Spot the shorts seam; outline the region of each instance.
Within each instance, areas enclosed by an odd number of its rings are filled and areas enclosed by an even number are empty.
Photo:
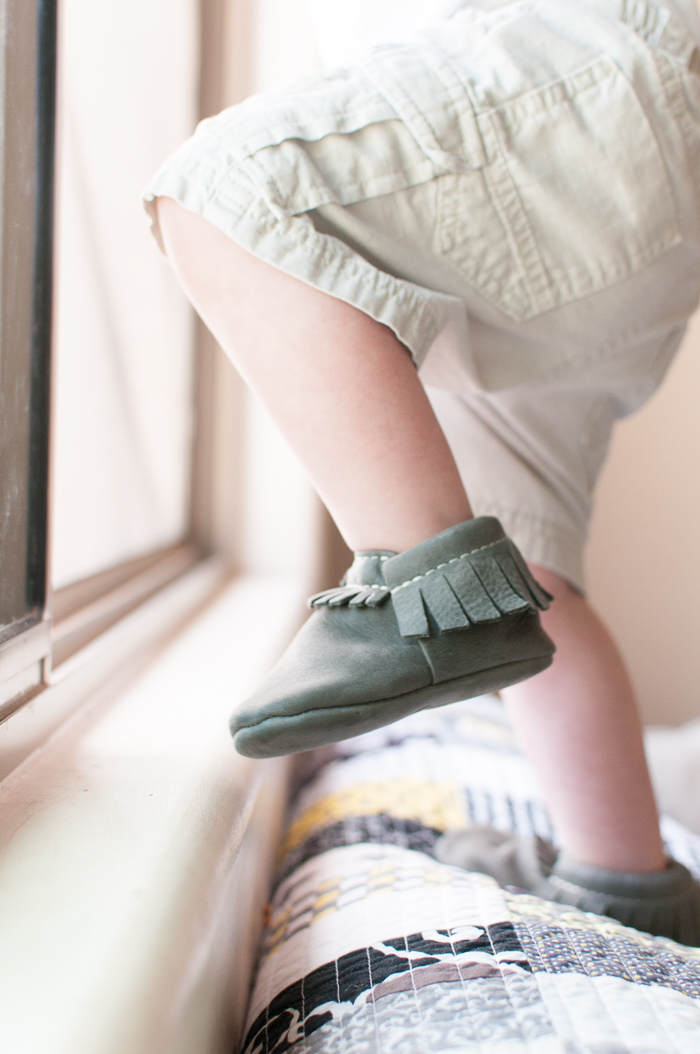
[[[497,154],[490,166],[484,169],[484,176],[490,195],[506,233],[521,275],[523,289],[529,303],[529,310],[523,315],[515,315],[516,320],[524,320],[533,315],[537,315],[554,306],[551,285],[537,242],[505,155],[499,133],[490,121]]]

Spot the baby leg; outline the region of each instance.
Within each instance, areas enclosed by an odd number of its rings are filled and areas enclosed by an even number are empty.
[[[436,856],[443,862],[490,874],[502,884],[524,888],[539,896],[613,918],[635,928],[694,946],[700,945],[700,885],[683,865],[665,856],[658,825],[658,817],[645,759],[641,730],[633,693],[622,661],[604,626],[580,594],[553,572],[535,566],[537,577],[556,598],[551,608],[542,615],[543,623],[558,647],[552,665],[535,677],[501,690],[521,747],[533,764],[562,849],[559,855],[542,839],[523,839],[486,826],[446,833],[435,846]]]
[[[585,600],[557,575],[543,568],[535,568],[537,575],[556,600],[542,620],[558,646],[552,667],[526,682],[502,690],[522,750],[533,762],[562,850],[558,855],[541,839],[522,839],[491,828],[474,827],[446,834],[435,847],[437,857],[444,862],[493,875],[501,884],[522,887],[544,898],[615,918],[624,924],[694,946],[700,945],[700,885],[683,865],[665,857],[658,826],[658,818],[644,755],[640,724],[629,680],[613,641]]]
[[[455,462],[420,382],[409,353],[389,329],[348,304],[314,288],[251,255],[208,222],[167,197],[158,200],[159,223],[168,255],[190,300],[253,390],[260,396],[301,461],[351,549],[386,549],[400,552],[472,516]]]
[[[551,608],[542,614],[543,624],[558,647],[551,667],[532,679],[506,689],[502,693],[521,746],[535,766],[561,844],[573,858],[582,863],[617,871],[635,872],[659,870],[665,866],[657,813],[644,753],[640,721],[628,676],[614,642],[584,598],[553,572],[537,566],[535,575],[556,599]]]

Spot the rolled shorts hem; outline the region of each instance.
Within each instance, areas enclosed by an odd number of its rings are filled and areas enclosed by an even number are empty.
[[[409,352],[417,368],[421,366],[439,334],[449,325],[462,308],[458,298],[428,289],[380,270],[339,239],[318,232],[307,214],[275,217],[253,187],[247,188],[244,174],[227,172],[215,182],[218,186],[204,202],[196,185],[165,169],[157,174],[145,191],[144,202],[158,246],[165,252],[154,203],[158,197],[172,198],[185,208],[200,215],[242,248],[289,275],[357,309],[390,329]]]

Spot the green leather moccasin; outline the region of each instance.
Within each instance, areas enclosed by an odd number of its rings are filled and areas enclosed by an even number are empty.
[[[383,551],[359,551],[341,586],[310,598],[313,613],[258,690],[232,718],[231,728],[237,750],[248,757],[267,757],[291,753],[331,743],[381,727],[414,712],[494,691],[540,672],[551,664],[554,645],[540,625],[539,610],[548,607],[551,597],[536,583],[519,552],[494,517],[480,517],[449,529],[399,555]]]

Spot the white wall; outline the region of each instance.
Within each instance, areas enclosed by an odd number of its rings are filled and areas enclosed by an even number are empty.
[[[646,722],[676,724],[700,715],[700,434],[700,312],[694,318],[682,348],[661,390],[643,410],[618,426],[598,490],[587,561],[591,599],[616,636],[632,674]]]

